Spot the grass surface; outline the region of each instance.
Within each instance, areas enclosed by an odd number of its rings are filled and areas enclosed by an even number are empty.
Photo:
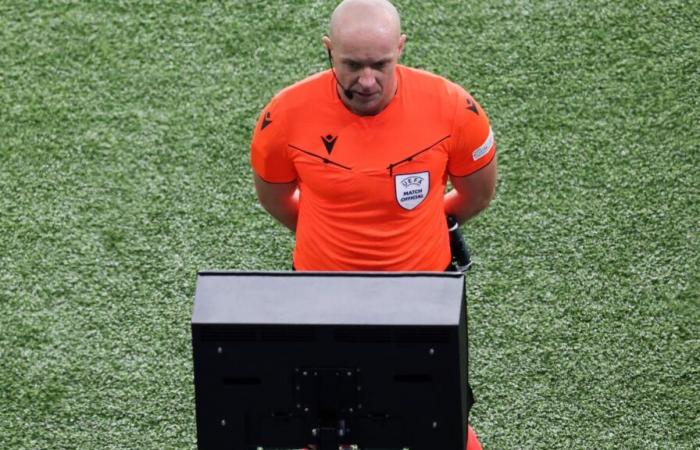
[[[203,269],[288,269],[293,238],[264,213],[254,200],[247,146],[257,114],[277,89],[326,67],[320,40],[334,1],[234,2],[106,1],[0,2],[0,449],[194,448],[195,444],[194,403],[189,325],[196,272]],[[629,448],[694,449],[700,447],[700,225],[700,7],[691,1],[515,1],[469,2],[453,1],[398,2],[409,39],[403,63],[441,73],[468,88],[489,112],[499,147],[499,188],[491,209],[463,227],[475,255],[476,268],[469,274],[471,373],[478,400],[471,417],[486,449],[545,448]]]

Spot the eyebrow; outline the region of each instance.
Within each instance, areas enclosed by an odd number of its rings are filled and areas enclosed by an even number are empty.
[[[371,66],[377,64],[386,64],[390,62],[392,58],[386,57],[388,58],[384,58],[374,61],[376,60],[368,60],[366,61],[356,60],[349,58],[342,58],[341,61],[342,63],[346,63],[363,65],[367,65]]]

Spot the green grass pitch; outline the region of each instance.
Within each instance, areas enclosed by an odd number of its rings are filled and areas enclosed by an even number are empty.
[[[335,2],[324,0],[251,1],[0,1],[0,449],[190,449],[196,446],[189,319],[198,269],[288,269],[293,238],[256,204],[248,161],[248,144],[256,116],[275,91],[327,66],[320,40]],[[467,88],[488,111],[498,143],[500,171],[497,197],[488,211],[463,227],[477,264],[468,277],[472,379],[478,400],[471,417],[486,449],[700,449],[700,8],[697,2],[637,0],[575,0],[413,1],[397,1],[409,39],[402,62],[447,76]]]

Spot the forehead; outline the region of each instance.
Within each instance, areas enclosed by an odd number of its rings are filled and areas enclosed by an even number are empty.
[[[399,37],[389,30],[378,28],[357,28],[353,30],[343,30],[343,32],[336,34],[333,39],[333,50],[338,57],[348,59],[374,61],[393,57],[398,50],[399,41]]]

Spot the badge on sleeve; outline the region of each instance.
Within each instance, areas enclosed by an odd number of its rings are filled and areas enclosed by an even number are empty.
[[[489,133],[484,143],[479,147],[472,152],[472,157],[474,161],[476,161],[484,156],[489,152],[492,147],[494,142],[494,138],[493,133],[491,128],[489,128]]]
[[[430,187],[430,181],[429,172],[426,171],[417,173],[397,175],[395,177],[395,191],[397,201],[402,208],[409,210],[413,209],[423,202],[428,195]]]

